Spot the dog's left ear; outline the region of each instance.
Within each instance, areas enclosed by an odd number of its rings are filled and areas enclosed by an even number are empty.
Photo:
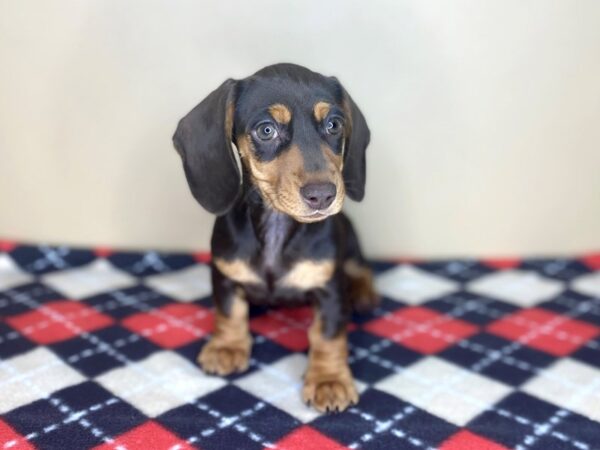
[[[340,85],[342,92],[345,112],[349,119],[350,132],[345,136],[345,142],[343,176],[347,195],[352,199],[356,201],[361,201],[364,197],[365,193],[366,173],[366,149],[370,141],[370,132],[365,119],[361,111],[345,89]]]

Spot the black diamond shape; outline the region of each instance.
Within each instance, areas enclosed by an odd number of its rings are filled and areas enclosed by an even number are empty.
[[[26,352],[35,347],[33,343],[21,335],[18,331],[14,330],[7,325],[0,322],[0,360],[7,359]]]
[[[74,249],[64,246],[53,246],[41,245],[39,246],[21,246],[17,247],[10,252],[10,255],[19,266],[28,272],[39,275],[55,271],[63,270],[81,266],[91,263],[96,257],[92,250]]]
[[[64,298],[64,295],[60,294],[46,286],[39,283],[30,283],[0,292],[0,317],[6,317],[20,314],[32,311],[33,306],[37,307],[42,304]]]
[[[415,264],[416,267],[431,273],[460,282],[467,282],[495,271],[491,268],[482,264],[478,260],[462,259],[454,259],[452,260],[444,260]]]
[[[112,326],[95,332],[86,334],[86,337],[78,337],[47,346],[71,366],[75,368],[85,375],[91,378],[118,367],[124,364],[123,357],[131,361],[138,361],[159,350],[159,347],[142,337],[118,326]],[[93,343],[98,341],[102,342],[99,346]],[[90,339],[90,334],[95,339]]]
[[[367,332],[361,330],[357,330],[349,333],[350,353],[350,365],[353,375],[358,379],[364,382],[372,384],[395,372],[395,367],[406,367],[414,363],[423,356],[409,349],[397,345],[389,341],[377,337]]]
[[[467,292],[461,291],[462,292],[453,293],[425,303],[422,305],[424,306],[466,321],[479,325],[485,325],[494,321],[518,309],[518,308],[507,303]]]
[[[118,320],[135,314],[147,312],[154,309],[174,302],[163,295],[144,286],[139,285],[133,287],[116,291],[101,294],[85,299],[83,302]]]
[[[518,346],[513,350],[515,343],[497,336],[486,333],[480,333],[462,341],[442,352],[438,356],[470,370],[476,369],[480,373],[509,385],[518,386],[537,374],[539,370],[548,366],[557,359],[544,352],[524,346]],[[502,355],[501,349],[510,350]]]
[[[195,260],[190,254],[172,253],[163,253],[151,251],[149,252],[120,252],[111,254],[107,258],[112,264],[120,269],[128,272],[133,275],[138,277],[151,275],[179,270],[196,264]]]
[[[475,433],[491,439],[509,448],[513,448],[524,441],[525,437],[534,432],[534,424],[539,423],[544,423],[556,413],[558,407],[521,392],[515,392],[506,397],[491,410],[485,411],[466,425]]]
[[[425,449],[429,446],[434,446],[443,441],[456,432],[457,427],[411,405],[389,394],[373,389],[367,389],[361,396],[359,403],[355,407],[338,414],[320,416],[310,424],[324,434],[346,445],[357,443],[363,448],[402,448],[409,443],[394,435],[393,430],[398,434],[403,431],[408,436],[416,438],[422,441]],[[362,439],[368,434],[372,436],[367,440]]]
[[[158,417],[156,420],[185,439],[195,436],[194,443],[204,449],[237,448],[263,448],[261,442],[267,441],[272,443],[299,425],[298,421],[282,411],[264,402],[233,385],[228,385],[197,400],[194,405],[190,404],[184,405],[167,412]],[[262,437],[262,441],[252,439],[251,432]]]
[[[545,277],[552,278],[564,281],[569,281],[584,274],[591,272],[590,268],[579,261],[572,259],[568,259],[564,258],[560,259],[527,259],[522,262],[521,268],[527,270],[532,270],[539,273]]]

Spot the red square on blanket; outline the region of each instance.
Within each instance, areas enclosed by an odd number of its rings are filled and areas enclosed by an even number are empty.
[[[307,329],[312,321],[313,315],[313,311],[311,307],[300,307],[298,308],[272,309],[265,314],[255,318],[250,321],[250,327],[253,332],[263,335],[289,349],[295,351],[304,351],[308,346]]]
[[[504,317],[488,326],[487,331],[508,339],[517,341],[531,347],[547,352],[556,356],[565,356],[578,349],[588,341],[600,334],[600,329],[590,324],[539,308],[534,308],[519,311]]]
[[[64,300],[41,305],[38,309],[5,319],[7,323],[29,339],[40,344],[49,344],[69,339],[82,333],[92,331],[109,326],[114,322],[112,318],[101,313],[87,305],[72,301]]]
[[[425,354],[433,354],[441,351],[458,341],[474,334],[479,330],[477,326],[423,307],[407,307],[365,324],[364,329],[372,333],[389,339],[404,346]]]
[[[0,448],[4,449],[21,450],[32,450],[36,448],[28,442],[25,438],[17,433],[14,429],[0,419]]]
[[[440,450],[508,450],[506,447],[484,438],[466,430],[462,430],[448,439],[441,445]]]
[[[289,434],[276,443],[277,448],[289,450],[303,450],[308,449],[331,450],[341,450],[346,448],[346,447],[327,437],[309,426],[302,426]]]
[[[130,450],[145,450],[150,448],[163,449],[176,449],[180,450],[193,449],[192,446],[155,422],[149,421],[115,438],[113,442],[107,443],[94,448],[94,450],[112,450],[122,448]]]
[[[213,313],[209,309],[193,304],[171,304],[146,312],[135,314],[122,321],[123,326],[164,348],[176,348],[201,338],[212,330],[213,322]]]

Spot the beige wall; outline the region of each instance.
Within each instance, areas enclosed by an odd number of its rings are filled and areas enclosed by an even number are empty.
[[[493,255],[582,251],[600,248],[600,2],[595,0],[425,1],[302,1],[258,0],[239,2],[213,1],[128,0],[98,1],[0,0],[0,237],[70,243],[207,249],[212,219],[194,202],[186,186],[178,158],[169,141],[178,119],[226,77],[243,77],[271,62],[296,62],[341,79],[365,112],[372,129],[366,202],[348,205],[370,255]]]

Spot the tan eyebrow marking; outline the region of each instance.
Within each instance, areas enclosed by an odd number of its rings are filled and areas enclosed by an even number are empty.
[[[269,112],[274,119],[278,122],[284,124],[288,124],[291,120],[292,114],[290,110],[285,105],[281,104],[274,104],[269,107]]]
[[[314,105],[313,110],[314,116],[317,121],[320,122],[326,117],[330,110],[331,106],[329,103],[323,101],[319,101]]]

